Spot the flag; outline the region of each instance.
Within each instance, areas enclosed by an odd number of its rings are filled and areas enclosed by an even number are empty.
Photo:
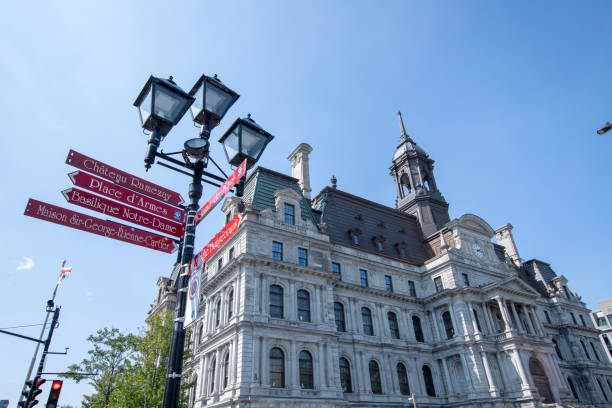
[[[72,267],[70,266],[65,266],[63,265],[58,279],[57,284],[60,284],[64,279],[68,277],[72,269]]]
[[[201,269],[199,269],[192,274],[189,280],[188,287],[188,299],[185,316],[185,326],[196,320],[199,306],[199,301],[201,278]]]

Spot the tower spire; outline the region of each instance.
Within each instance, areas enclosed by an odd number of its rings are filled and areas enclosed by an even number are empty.
[[[403,121],[401,113],[402,112],[398,110],[398,116],[401,132],[400,141],[404,140],[405,139],[410,139],[410,138],[406,132]]]

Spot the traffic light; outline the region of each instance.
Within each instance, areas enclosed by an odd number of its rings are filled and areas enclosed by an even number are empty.
[[[18,407],[30,408],[38,404],[38,400],[34,399],[43,391],[39,388],[47,381],[45,379],[35,378],[34,380],[30,380],[26,381],[26,388],[22,394],[26,399],[18,404]]]
[[[52,383],[50,392],[48,400],[46,406],[46,408],[55,408],[57,407],[60,394],[62,388],[63,382],[62,380],[54,380]]]

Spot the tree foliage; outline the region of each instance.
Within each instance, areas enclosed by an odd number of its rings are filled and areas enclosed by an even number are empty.
[[[161,407],[163,397],[168,357],[173,325],[173,311],[160,311],[146,318],[147,326],[137,335],[122,335],[115,329],[102,329],[87,339],[95,345],[89,352],[89,358],[68,368],[74,373],[95,368],[99,374],[89,380],[95,391],[91,396],[84,395],[83,407],[90,408]],[[184,395],[193,384],[183,384],[181,388],[182,392],[181,405],[186,407]],[[66,377],[79,381],[83,378],[69,373]],[[189,349],[185,348],[184,360],[189,358]],[[189,378],[190,373],[184,370],[182,378]]]

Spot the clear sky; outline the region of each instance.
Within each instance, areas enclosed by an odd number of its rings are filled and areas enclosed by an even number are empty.
[[[610,201],[612,132],[599,137],[594,131],[612,118],[612,3],[608,1],[321,1],[299,2],[273,1],[173,1],[87,1],[3,2],[0,6],[0,95],[2,155],[0,261],[0,327],[42,323],[44,303],[49,298],[63,258],[73,265],[73,274],[61,285],[57,301],[63,308],[52,350],[70,347],[69,356],[50,356],[46,371],[60,371],[85,357],[87,335],[106,325],[133,332],[142,325],[155,294],[157,277],[168,275],[175,257],[22,216],[28,197],[71,208],[59,192],[71,186],[65,159],[70,148],[187,195],[188,178],[158,166],[144,173],[143,160],[146,143],[133,102],[150,74],[173,77],[187,91],[202,73],[215,74],[242,96],[213,134],[213,157],[226,164],[217,140],[236,116],[250,114],[275,136],[259,164],[284,173],[291,171],[286,156],[301,142],[312,144],[311,175],[314,193],[326,186],[334,173],[340,189],[393,207],[396,191],[388,169],[399,135],[396,111],[401,109],[408,133],[436,160],[435,178],[450,206],[451,218],[474,212],[495,227],[512,222],[520,256],[548,261],[557,273],[565,275],[590,308],[611,295]],[[34,344],[0,334],[0,399],[9,398],[12,407],[21,389]],[[161,146],[167,151],[178,150],[184,140],[198,135],[187,116],[169,135]],[[198,229],[197,247],[202,247],[223,224],[219,208]],[[67,381],[60,401],[77,406],[90,388]],[[34,261],[32,269],[17,268],[26,256]],[[39,327],[12,330],[37,336]],[[205,187],[204,197],[211,195],[212,187]]]

